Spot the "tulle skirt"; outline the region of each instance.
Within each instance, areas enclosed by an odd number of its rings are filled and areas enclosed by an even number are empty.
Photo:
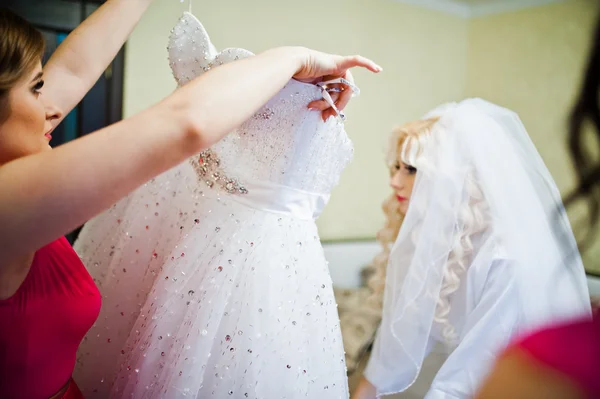
[[[186,192],[187,172],[162,177],[145,186],[94,220],[84,229],[76,247],[98,283],[103,296],[103,308],[99,319],[82,344],[78,358],[76,377],[86,397],[184,398],[348,398],[344,353],[331,279],[314,222],[250,208],[211,190]],[[161,196],[171,192],[177,195]]]

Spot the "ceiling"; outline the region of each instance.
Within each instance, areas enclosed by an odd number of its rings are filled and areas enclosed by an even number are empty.
[[[539,6],[552,3],[555,3],[568,0],[394,0],[396,1],[426,8],[432,9],[468,18],[473,17],[513,11],[520,9]]]

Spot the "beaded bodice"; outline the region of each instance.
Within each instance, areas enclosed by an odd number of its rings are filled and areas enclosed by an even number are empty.
[[[334,117],[323,123],[319,112],[307,110],[307,103],[322,98],[321,87],[292,80],[260,110],[237,129],[211,148],[194,158],[192,162],[202,181],[212,187],[226,190],[231,193],[243,195],[247,193],[246,186],[255,183],[267,183],[315,193],[327,194],[337,184],[340,174],[352,157],[353,147],[345,132],[343,123]],[[191,14],[186,12],[172,31],[169,46],[170,64],[179,87],[214,67],[254,55],[245,49],[230,48],[217,52],[202,24]]]

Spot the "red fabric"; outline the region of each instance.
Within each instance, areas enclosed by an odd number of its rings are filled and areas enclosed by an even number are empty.
[[[73,380],[71,380],[68,389],[60,399],[85,399],[83,395],[76,384]]]
[[[524,350],[541,363],[564,374],[573,381],[592,398],[600,398],[600,316],[597,312],[593,320],[588,319],[564,325],[542,330],[526,338],[518,343],[518,347]]]
[[[77,349],[84,336],[98,317],[101,301],[99,292],[91,277],[75,252],[65,238],[60,238],[37,251],[27,277],[14,295],[6,300],[0,300],[0,398],[12,398],[47,399],[61,390],[69,380],[74,369]]]

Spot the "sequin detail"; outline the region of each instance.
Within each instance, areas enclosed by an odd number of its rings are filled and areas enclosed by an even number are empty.
[[[352,144],[338,118],[324,123],[318,114],[307,109],[307,104],[322,97],[319,87],[293,80],[244,123],[201,155],[181,164],[150,181],[85,226],[75,246],[103,293],[103,305],[100,316],[80,347],[74,376],[87,398],[128,397],[245,398],[348,399],[348,392],[343,345],[331,280],[314,221],[286,213],[277,213],[249,205],[264,187],[281,187],[298,192],[328,196],[353,154]],[[252,56],[249,51],[233,48],[217,52],[198,20],[186,13],[173,30],[169,43],[169,59],[179,87],[221,64]],[[250,191],[243,196],[241,187]]]
[[[191,158],[190,162],[196,171],[201,181],[211,188],[215,187],[223,190],[230,194],[247,194],[248,190],[235,178],[225,176],[220,169],[220,159],[212,150],[208,149],[201,152],[198,156]]]

